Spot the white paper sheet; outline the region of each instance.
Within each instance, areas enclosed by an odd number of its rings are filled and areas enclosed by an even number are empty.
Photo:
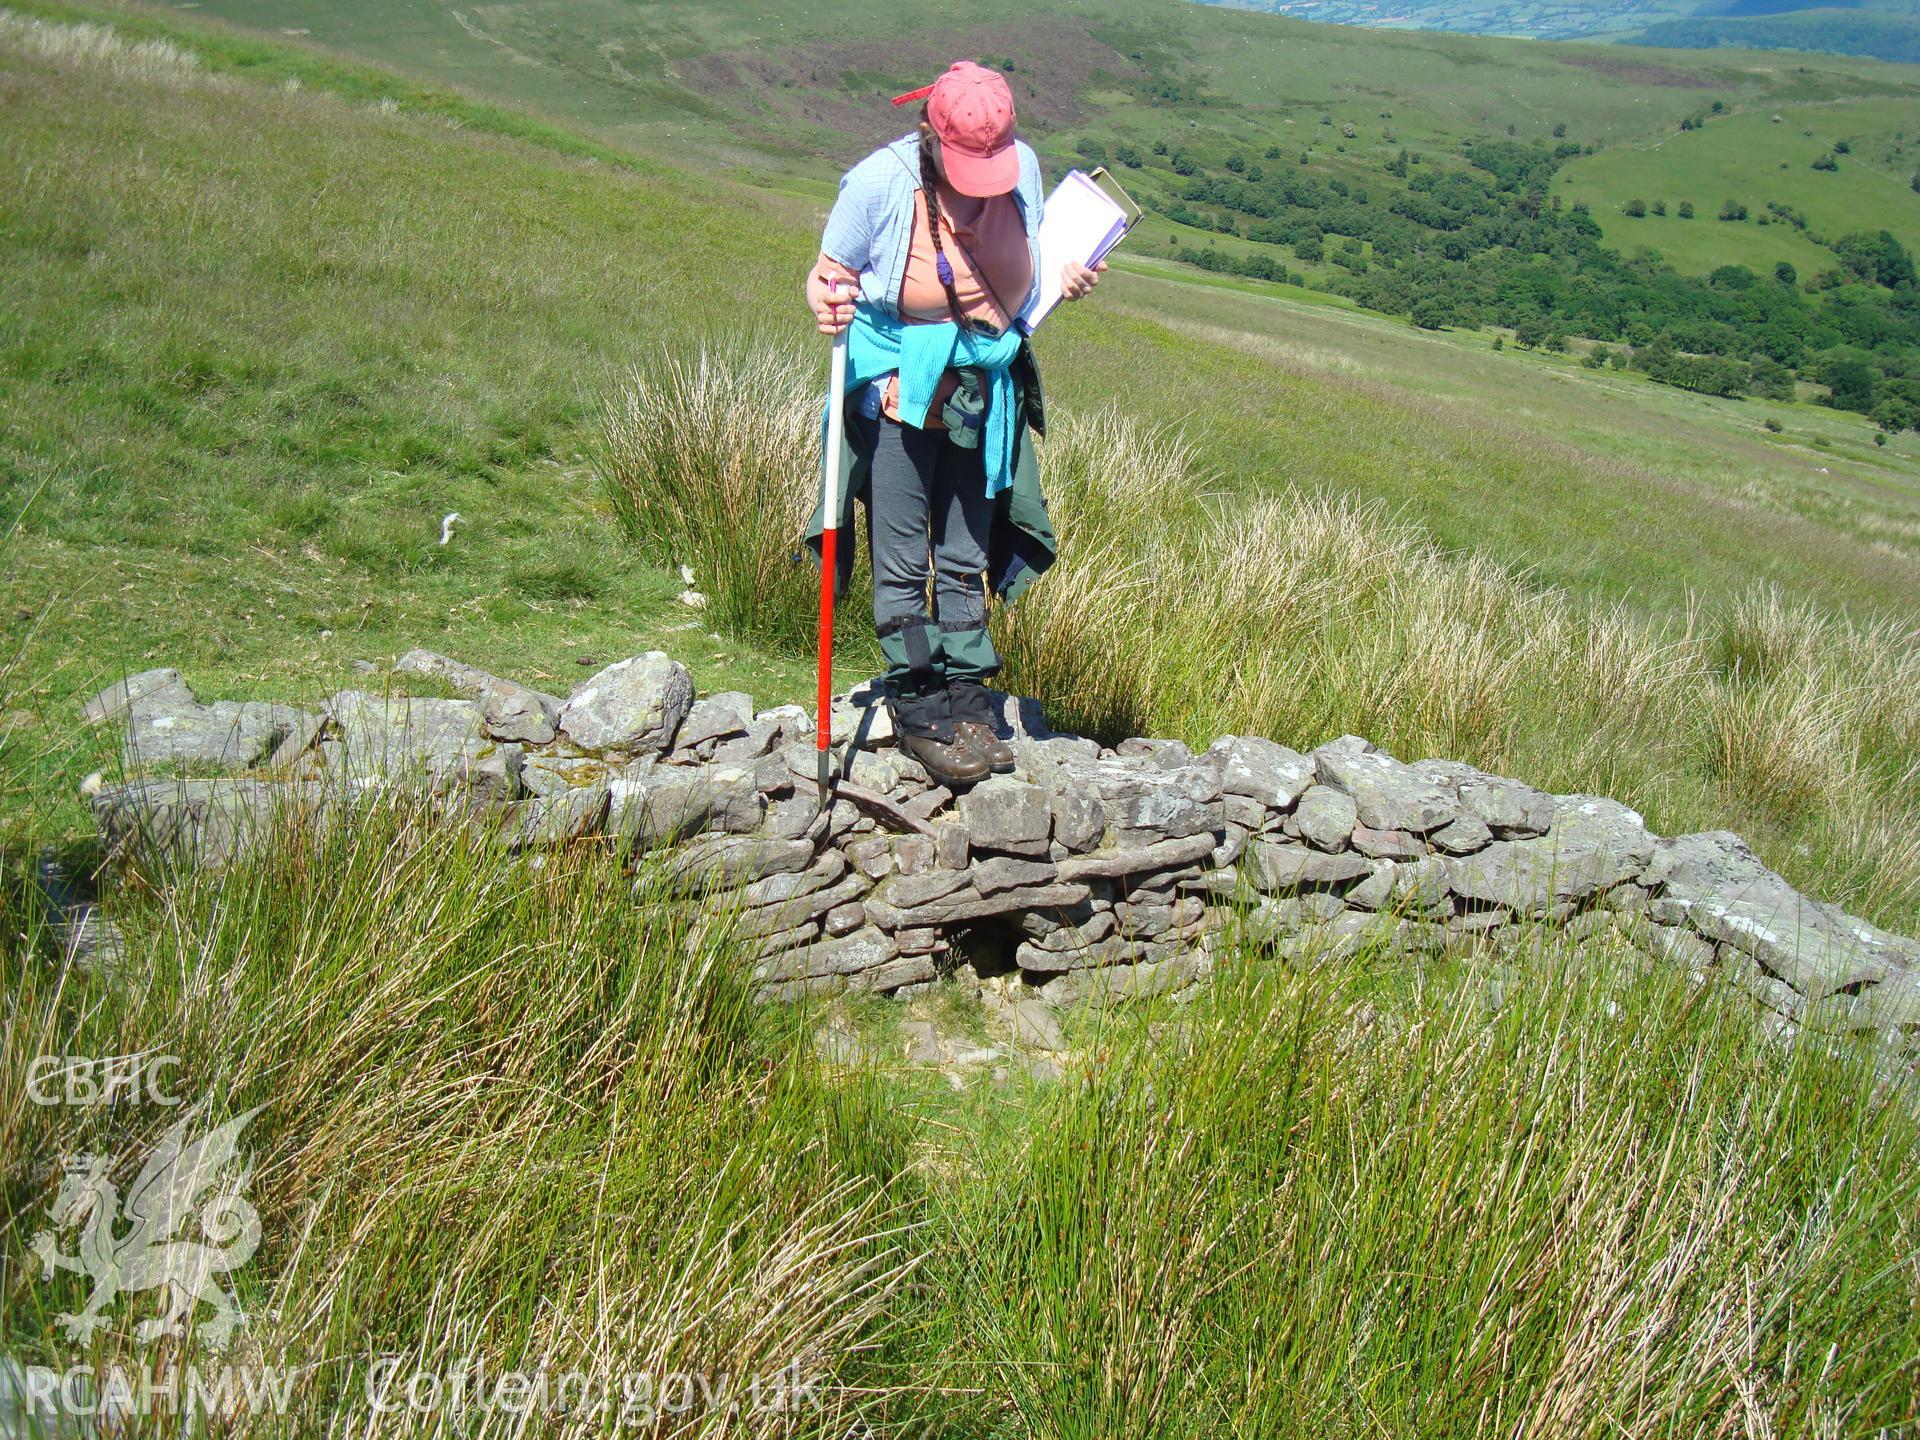
[[[1061,300],[1061,271],[1069,259],[1089,266],[1108,252],[1127,229],[1127,213],[1083,171],[1073,170],[1058,184],[1045,203],[1039,237],[1040,261],[1039,284],[1031,304],[1018,318],[1019,327],[1030,335]]]

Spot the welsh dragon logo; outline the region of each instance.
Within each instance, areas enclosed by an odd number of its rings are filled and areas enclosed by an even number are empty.
[[[95,1284],[84,1310],[56,1317],[69,1339],[83,1343],[108,1322],[106,1313],[120,1295],[163,1289],[163,1313],[135,1326],[135,1338],[143,1342],[184,1334],[198,1301],[211,1305],[215,1314],[197,1330],[208,1349],[221,1350],[245,1318],[221,1278],[245,1264],[257,1250],[262,1233],[258,1213],[243,1193],[252,1173],[237,1159],[240,1133],[261,1107],[255,1107],[198,1137],[189,1138],[187,1116],[172,1125],[147,1159],[124,1198],[109,1177],[112,1161],[96,1154],[71,1158],[49,1214],[50,1223],[30,1243],[48,1276],[62,1270],[89,1276]],[[60,1233],[79,1227],[77,1253],[61,1253]],[[179,1230],[195,1220],[200,1233],[182,1238]]]

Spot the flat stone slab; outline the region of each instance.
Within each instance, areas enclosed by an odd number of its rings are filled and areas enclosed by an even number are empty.
[[[1762,864],[1740,838],[1728,832],[1704,832],[1661,842],[1645,874],[1646,883],[1661,887],[1662,898],[1682,905],[1689,926],[1705,937],[1744,953],[1811,1003],[1841,992],[1869,987],[1920,965],[1920,945],[1803,895]]]
[[[196,701],[184,687],[167,687],[150,692],[126,707],[127,731],[123,749],[125,769],[134,773],[165,765],[188,771],[233,773],[260,766],[292,734],[314,724],[311,712],[274,702]]]

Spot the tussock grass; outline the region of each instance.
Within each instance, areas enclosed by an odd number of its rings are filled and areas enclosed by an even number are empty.
[[[81,1111],[23,1103],[33,1055],[180,1054],[175,1086],[208,1122],[264,1105],[245,1137],[264,1245],[234,1279],[249,1317],[228,1359],[306,1365],[284,1419],[226,1417],[230,1434],[449,1434],[447,1413],[369,1397],[367,1378],[540,1371],[614,1385],[633,1375],[773,1376],[797,1365],[822,1400],[786,1413],[541,1414],[529,1434],[709,1435],[1142,1436],[1879,1435],[1920,1419],[1920,1119],[1862,1051],[1770,1039],[1740,993],[1638,960],[1613,942],[1538,932],[1517,956],[1418,964],[1367,951],[1283,969],[1250,947],[1223,952],[1214,987],[1183,1011],[1075,1016],[1065,1084],[913,1088],[883,1060],[828,1068],[806,1042],[811,1016],[755,1013],[719,930],[696,940],[657,882],[592,851],[551,855],[540,868],[396,808],[318,842],[290,830],[273,858],[181,882],[124,909],[135,964],[114,977],[61,969],[9,860],[0,947],[9,1012],[0,1060],[0,1327],[22,1363],[72,1363],[53,1316],[85,1299],[83,1279],[41,1279],[27,1253],[67,1154],[144,1154],[176,1113],[136,1105]],[[130,1333],[151,1302],[128,1298],[81,1356],[100,1367],[152,1358]],[[467,1416],[471,1433],[518,1433],[516,1416]]]
[[[699,1434],[783,1434],[845,1418],[865,1350],[882,1335],[890,1299],[912,1271],[902,1145],[873,1090],[851,1083],[827,1091],[805,1053],[791,1053],[752,1010],[742,969],[720,940],[695,941],[663,886],[596,852],[557,854],[538,868],[466,833],[389,806],[321,838],[290,824],[270,858],[221,874],[184,875],[124,913],[136,966],[120,976],[89,976],[53,966],[24,897],[7,915],[7,1037],[0,1044],[0,1156],[9,1265],[0,1309],[23,1362],[53,1362],[65,1351],[52,1317],[86,1299],[84,1276],[41,1282],[25,1252],[62,1154],[144,1152],[178,1113],[146,1107],[83,1111],[25,1104],[27,1069],[36,1055],[179,1055],[178,1091],[221,1117],[265,1105],[246,1135],[265,1245],[236,1283],[250,1314],[244,1353],[297,1365],[327,1359],[299,1382],[299,1427],[327,1431],[348,1415],[382,1433],[444,1433],[445,1415],[370,1416],[366,1369],[378,1356],[399,1357],[400,1373],[550,1368],[612,1385],[631,1372],[777,1378],[788,1365],[822,1386],[825,1408],[785,1418],[705,1416]],[[135,1363],[132,1302],[83,1354]],[[603,1415],[584,1415],[542,1433],[601,1434]],[[690,1419],[667,1417],[637,1433],[673,1433]]]
[[[1341,1435],[1865,1434],[1912,1421],[1920,1324],[1910,1109],[1876,1100],[1870,1071],[1806,1048],[1790,1054],[1759,1036],[1740,997],[1542,937],[1522,968],[1398,971],[1375,956],[1300,973],[1242,969],[1162,1037],[1116,1028],[1083,1090],[1055,1092],[1030,1115],[1031,1131],[998,1156],[1008,1173],[944,1205],[962,1240],[933,1263],[954,1297],[980,1381],[1004,1396],[1014,1433],[1069,1436]]]
[[[176,84],[189,79],[205,82],[209,80],[196,53],[164,37],[130,41],[110,27],[86,22],[61,23],[22,16],[9,9],[0,8],[0,47],[16,49],[40,59],[67,66],[102,69],[120,77],[149,83]]]

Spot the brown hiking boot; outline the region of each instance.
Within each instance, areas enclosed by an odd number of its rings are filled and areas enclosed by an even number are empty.
[[[918,761],[936,782],[949,788],[970,786],[985,778],[992,771],[987,758],[971,745],[957,728],[952,740],[945,742],[932,737],[897,730],[896,743],[901,751]]]
[[[968,743],[983,758],[993,773],[1011,773],[1015,767],[1016,756],[1009,744],[998,737],[986,723],[976,720],[956,721],[956,735]]]

